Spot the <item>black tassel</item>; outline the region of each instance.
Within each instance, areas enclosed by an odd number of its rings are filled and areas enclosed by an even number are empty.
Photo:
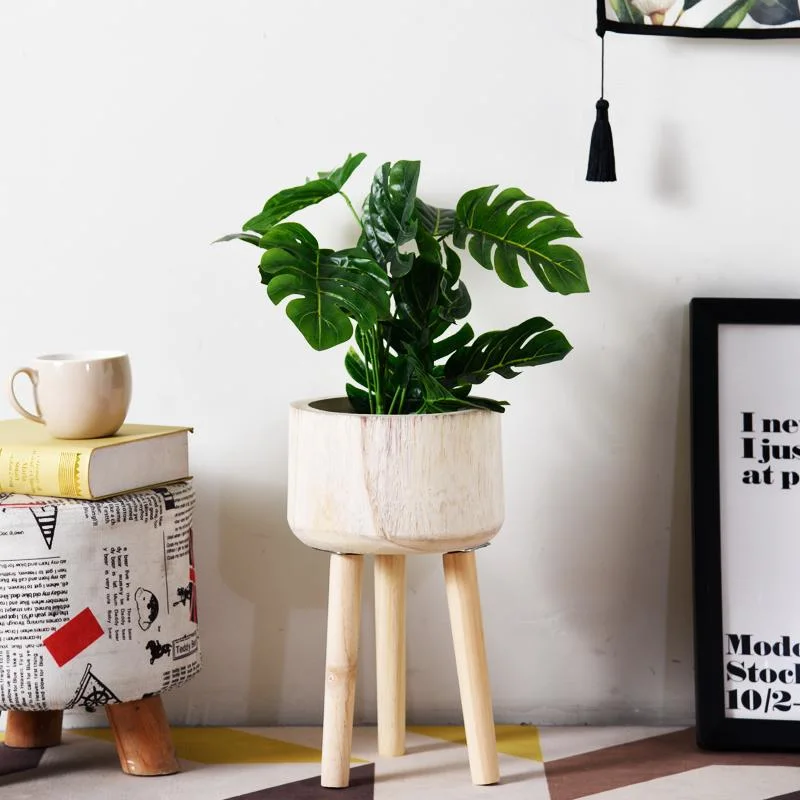
[[[610,126],[608,114],[609,102],[602,97],[596,104],[597,114],[595,123],[592,132],[586,181],[616,181],[615,160],[612,131]]]
[[[588,166],[586,180],[600,182],[616,181],[615,158],[613,143],[613,137],[608,116],[609,104],[604,98],[604,38],[603,36],[601,52],[601,96],[596,104],[597,114],[592,132]]]

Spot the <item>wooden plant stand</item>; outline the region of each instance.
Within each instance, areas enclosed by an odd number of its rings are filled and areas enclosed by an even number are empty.
[[[360,619],[361,583],[364,555],[331,553],[323,730],[321,786],[331,788],[343,788],[349,785]],[[472,781],[478,786],[499,782],[499,768],[474,551],[444,553],[444,572]],[[375,618],[377,690],[378,751],[381,756],[399,756],[405,753],[406,703],[405,601],[405,555],[375,555]]]
[[[442,555],[472,781],[478,785],[498,783],[499,771],[474,550],[488,544],[502,526],[504,514],[500,414],[478,410],[426,415],[370,415],[354,413],[344,397],[292,403],[289,428],[289,475],[287,517],[292,531],[304,544],[330,553],[330,566],[321,786],[340,789],[349,785],[349,777],[360,620],[361,582],[365,555],[374,555],[377,677],[378,750],[381,756],[399,756],[405,752],[406,678],[405,581],[407,555]]]
[[[121,767],[126,774],[137,776],[154,776],[174,774],[180,771],[161,697],[156,695],[136,701],[106,705],[105,709],[114,736]],[[62,711],[20,711],[10,710],[6,720],[5,745],[14,748],[39,748],[56,746],[61,743]]]

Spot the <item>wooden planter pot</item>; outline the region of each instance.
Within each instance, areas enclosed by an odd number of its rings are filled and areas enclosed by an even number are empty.
[[[293,403],[290,414],[289,449],[288,523],[296,536],[311,547],[339,553],[388,554],[440,553],[474,548],[490,541],[501,527],[504,515],[500,415],[490,411],[472,410],[430,415],[363,415],[350,412],[346,398]]]
[[[330,568],[322,769],[322,786],[336,788],[348,786],[360,620],[361,581],[364,555],[375,555],[375,595],[378,709],[378,750],[383,757],[401,755],[405,749],[405,556],[409,554],[444,553],[444,572],[472,779],[475,784],[497,783],[499,775],[474,549],[487,543],[497,534],[504,516],[500,415],[481,409],[429,415],[366,415],[353,413],[346,398],[293,403],[290,414],[288,521],[295,535],[307,545],[332,553]]]

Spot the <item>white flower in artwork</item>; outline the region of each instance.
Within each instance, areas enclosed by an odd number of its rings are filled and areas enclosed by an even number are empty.
[[[639,9],[643,14],[650,17],[652,24],[657,25],[662,25],[667,12],[678,0],[632,0],[633,5]]]

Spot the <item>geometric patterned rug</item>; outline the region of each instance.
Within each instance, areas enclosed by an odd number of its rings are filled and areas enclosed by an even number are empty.
[[[0,798],[115,800],[337,800],[465,800],[484,797],[493,800],[743,800],[800,800],[800,755],[701,752],[695,745],[693,729],[635,728],[561,728],[497,725],[502,781],[492,788],[471,786],[463,729],[452,726],[410,726],[405,757],[377,758],[375,728],[359,727],[354,732],[350,788],[343,790],[326,790],[319,787],[320,728],[172,728],[182,771],[179,775],[145,779],[130,777],[121,773],[108,729],[76,729],[64,731],[64,743],[56,748],[21,751],[0,746]]]

